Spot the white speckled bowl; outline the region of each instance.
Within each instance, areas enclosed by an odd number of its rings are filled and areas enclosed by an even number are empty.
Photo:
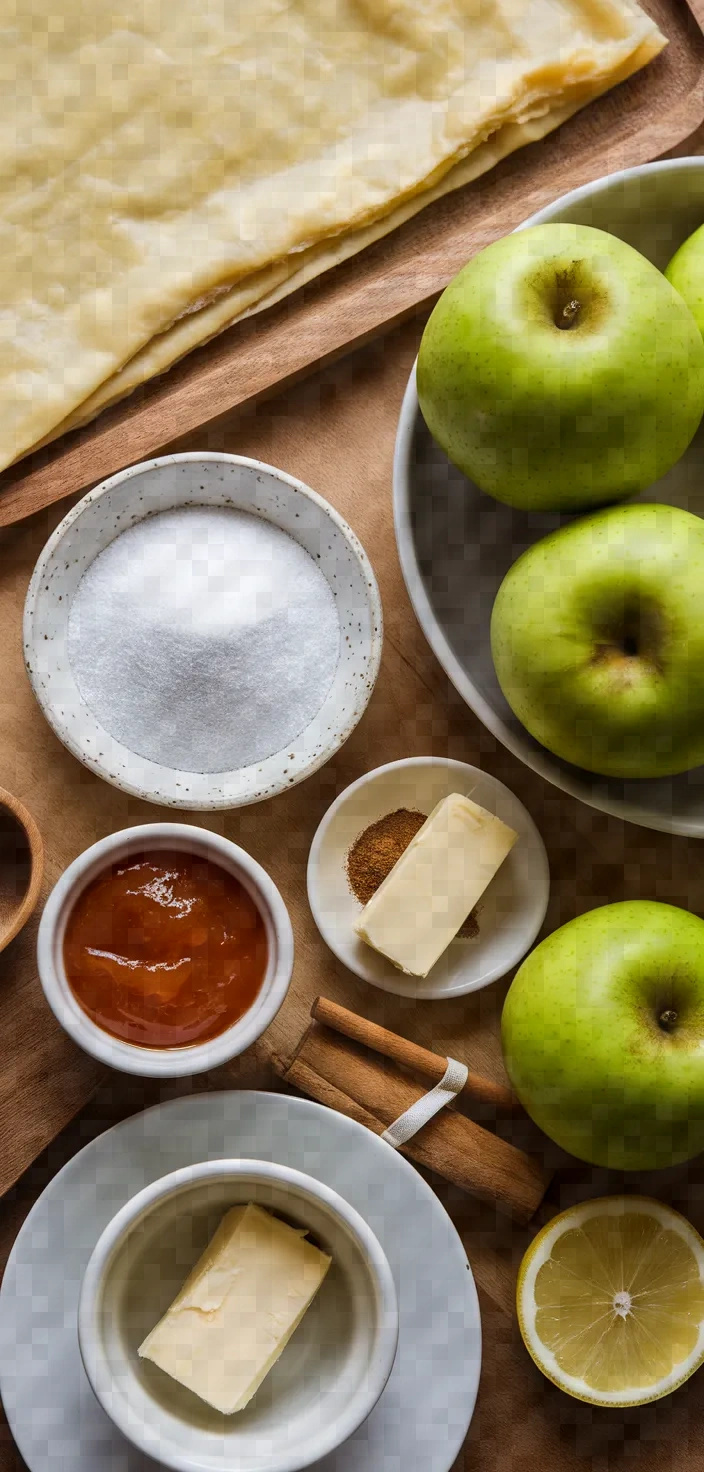
[[[167,806],[199,810],[240,807],[271,796],[304,779],[329,760],[349,736],[365,710],[377,676],[382,646],[382,611],[377,585],[367,556],[353,531],[327,502],[308,487],[278,469],[239,456],[196,452],[167,456],[127,468],[95,488],[70,511],[48,541],[38,561],[28,590],[24,618],[24,654],[30,681],[45,716],[62,742],[90,770],[132,795]],[[284,750],[258,763],[231,771],[203,773],[176,770],[138,756],[104,730],[82,697],[72,673],[67,652],[67,624],[72,600],[84,571],[118,534],[148,515],[179,506],[231,507],[259,515],[288,533],[313,556],[326,577],[336,599],[341,628],[340,656],[334,682],[317,716]]]

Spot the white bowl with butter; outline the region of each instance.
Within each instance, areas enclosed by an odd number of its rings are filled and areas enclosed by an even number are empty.
[[[311,846],[307,875],[309,904],[320,933],[334,954],[358,976],[383,990],[404,996],[435,1000],[460,995],[477,990],[504,975],[519,962],[538,936],[546,912],[549,893],[549,870],[544,843],[532,819],[520,800],[493,776],[468,764],[440,757],[416,757],[390,763],[366,774],[340,794],[323,818]],[[477,908],[478,935],[453,939],[425,977],[407,974],[355,933],[364,909],[352,892],[347,873],[347,856],[356,839],[371,824],[400,808],[430,815],[435,807],[454,792],[468,798],[516,832],[517,839],[479,900]],[[418,908],[428,903],[428,896],[418,893]]]
[[[79,1344],[86,1373],[98,1401],[120,1431],[144,1453],[175,1472],[292,1472],[323,1458],[350,1437],[371,1412],[385,1386],[394,1363],[398,1333],[398,1311],[392,1272],[378,1240],[356,1211],[335,1192],[299,1171],[256,1160],[215,1160],[174,1172],[144,1189],[117,1213],[100,1237],[85,1271],[78,1311]],[[161,1362],[182,1366],[192,1349],[201,1381],[215,1400],[225,1404],[231,1389],[222,1376],[223,1332],[218,1326],[218,1308],[238,1273],[252,1282],[251,1311],[236,1314],[241,1328],[233,1353],[241,1368],[243,1336],[254,1338],[275,1321],[285,1328],[288,1313],[317,1288],[291,1338],[244,1409],[225,1415],[139,1351],[147,1351],[159,1324]],[[249,1205],[306,1232],[312,1251],[300,1262],[294,1249],[258,1280],[250,1256],[217,1253],[216,1231],[229,1211]],[[211,1243],[206,1298],[168,1323],[168,1311]],[[324,1253],[332,1260],[318,1287],[318,1278],[310,1260]],[[204,1380],[203,1362],[210,1352],[213,1361]]]

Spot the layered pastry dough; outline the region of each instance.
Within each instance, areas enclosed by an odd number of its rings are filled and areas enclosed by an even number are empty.
[[[3,309],[0,318],[0,468],[60,431],[83,421],[239,318],[266,307],[390,230],[442,193],[476,177],[511,151],[549,132],[582,105],[653,58],[666,42],[633,0],[198,0],[122,0],[63,0],[6,0],[0,82],[5,96],[0,123],[0,235],[3,247]]]

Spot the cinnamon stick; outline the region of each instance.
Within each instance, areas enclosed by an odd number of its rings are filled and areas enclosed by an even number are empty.
[[[289,1065],[276,1055],[272,1055],[270,1061],[276,1073],[284,1080],[308,1094],[318,1102],[341,1113],[366,1127],[373,1133],[379,1136],[383,1134],[386,1126],[367,1110],[320,1075],[299,1057],[295,1057]],[[403,1153],[408,1153],[408,1147],[404,1147]]]
[[[528,1222],[541,1202],[551,1177],[535,1159],[455,1111],[446,1108],[405,1145],[403,1153],[477,1197],[491,1202],[520,1222]],[[424,1090],[406,1079],[393,1064],[377,1062],[329,1030],[314,1023],[303,1039],[295,1058],[284,1075],[291,1084],[302,1078],[301,1067],[306,1068],[378,1120],[384,1130],[423,1095]],[[308,1093],[306,1083],[298,1083]]]
[[[438,1083],[446,1072],[447,1058],[434,1053],[320,995],[312,1005],[311,1014],[317,1021],[408,1069],[419,1073],[434,1084]],[[461,1093],[477,1104],[502,1115],[524,1114],[520,1101],[511,1089],[471,1072]]]
[[[280,1057],[273,1055],[270,1060],[275,1071],[281,1078],[320,1103],[364,1125],[377,1135],[382,1134],[385,1127],[379,1120],[297,1058],[287,1065]],[[486,1233],[479,1232],[471,1253],[471,1269],[477,1283],[507,1317],[513,1318],[515,1302],[515,1271],[488,1245]],[[399,1150],[407,1157],[413,1158],[412,1147],[411,1142]]]

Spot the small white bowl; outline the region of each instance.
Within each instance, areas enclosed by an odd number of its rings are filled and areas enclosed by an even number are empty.
[[[382,613],[378,587],[369,561],[356,535],[334,508],[307,486],[276,468],[246,458],[224,454],[191,452],[167,456],[127,468],[102,483],[73,507],[50,538],[38,559],[27,593],[24,617],[24,655],[30,682],[44,714],[62,743],[88,768],[131,795],[166,806],[201,810],[240,807],[272,796],[309,776],[332,757],[353,731],[367,705],[377,677],[382,647]],[[73,676],[67,650],[67,628],[72,601],[85,570],[119,534],[147,516],[178,507],[203,505],[247,511],[269,521],[293,537],[316,560],[336,599],[341,631],[340,654],[333,684],[316,717],[282,751],[247,767],[213,773],[179,771],[139,756],[106,732],[86,703]]]
[[[470,765],[445,758],[419,757],[393,762],[368,773],[343,791],[325,814],[315,834],[309,856],[307,878],[309,903],[318,929],[331,950],[354,973],[384,991],[403,996],[435,1000],[458,996],[481,988],[504,975],[521,960],[536,938],[545,917],[549,894],[549,867],[544,843],[530,815],[513,793],[494,777]],[[399,808],[415,809],[428,815],[437,802],[455,791],[470,797],[512,827],[520,837],[477,905],[479,932],[475,938],[455,938],[424,980],[404,974],[355,935],[353,926],[362,909],[350,888],[345,865],[353,842],[368,825]]]
[[[372,1411],[392,1371],[398,1340],[398,1310],[391,1268],[377,1239],[358,1213],[332,1190],[293,1168],[252,1160],[222,1160],[180,1169],[142,1190],[117,1213],[100,1237],[86,1268],[79,1302],[78,1333],[84,1368],[98,1401],[120,1431],[144,1453],[177,1472],[293,1472],[325,1456],[348,1439]],[[215,1411],[137,1353],[139,1345],[171,1303],[227,1209],[250,1200],[309,1230],[314,1240],[334,1261],[293,1339],[246,1409],[228,1418]]]
[[[119,831],[92,845],[66,869],[49,896],[40,922],[37,945],[38,972],[45,996],[58,1021],[80,1047],[108,1066],[129,1074],[162,1078],[172,1078],[204,1072],[240,1055],[259,1038],[277,1014],[287,994],[293,967],[294,943],[290,917],[280,893],[262,867],[241,848],[218,835],[191,825],[156,823]],[[117,1039],[98,1027],[82,1009],[68,984],[63,959],[64,937],[69,916],[81,892],[112,863],[143,850],[175,849],[201,856],[233,875],[251,895],[265,923],[268,946],[268,965],[260,991],[251,1007],[237,1022],[215,1038],[201,1044],[175,1049],[143,1048]]]

